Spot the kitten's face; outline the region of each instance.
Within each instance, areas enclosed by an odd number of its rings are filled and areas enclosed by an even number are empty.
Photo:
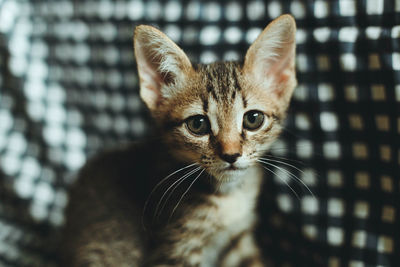
[[[206,169],[210,174],[218,179],[228,179],[257,163],[257,159],[265,152],[281,131],[280,122],[283,118],[285,107],[272,95],[255,83],[248,80],[239,64],[231,62],[229,63],[217,63],[209,65],[198,66],[186,83],[179,85],[183,87],[178,94],[165,101],[160,105],[156,116],[165,130],[165,137],[173,153],[181,160],[187,162],[196,162]]]
[[[174,43],[158,30],[148,26],[139,26],[135,33],[135,54],[137,59],[141,88],[141,96],[151,110],[153,116],[163,130],[164,137],[172,152],[179,160],[189,163],[197,163],[216,179],[231,178],[257,163],[257,159],[263,154],[277,137],[281,129],[280,123],[284,117],[291,95],[296,83],[294,65],[295,44],[294,40],[295,26],[293,18],[286,15],[279,18],[269,25],[260,35],[247,52],[243,65],[233,62],[217,63],[193,67],[184,53]]]

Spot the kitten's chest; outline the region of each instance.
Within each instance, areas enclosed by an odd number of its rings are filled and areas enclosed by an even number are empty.
[[[248,188],[244,188],[244,190],[240,190],[226,196],[217,198],[214,200],[218,207],[218,209],[215,215],[215,220],[218,221],[221,226],[221,230],[215,233],[215,234],[206,245],[203,250],[203,257],[202,266],[215,266],[223,250],[238,236],[245,231],[252,230],[256,221],[257,217],[255,210],[257,202],[258,187],[252,188],[257,184],[258,186],[259,181]]]
[[[256,216],[254,212],[254,204],[238,195],[236,199],[227,199],[220,202],[220,213],[216,217],[223,226],[222,230],[216,232],[203,249],[202,263],[201,267],[205,267],[216,266],[221,254],[230,244],[235,237],[247,230],[252,228],[256,220]]]
[[[212,198],[213,203],[217,206],[217,214],[216,216],[221,223],[227,230],[230,229],[234,231],[235,227],[239,227],[243,224],[247,225],[253,223],[255,216],[255,210],[261,182],[262,178],[262,172],[257,168],[252,168],[242,177],[243,183],[230,193],[224,195],[216,196]]]
[[[256,203],[256,198],[254,195],[250,196],[245,193],[241,191],[225,197],[220,197],[217,201],[218,212],[217,217],[220,224],[222,224],[225,229],[232,232],[236,232],[236,228],[240,229],[250,224],[253,220],[255,215],[254,211]]]

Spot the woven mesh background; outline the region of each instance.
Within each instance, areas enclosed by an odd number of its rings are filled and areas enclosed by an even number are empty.
[[[400,43],[400,0],[262,1],[145,1],[138,0],[46,1],[0,0],[0,266],[55,266],[59,230],[63,223],[63,211],[68,201],[67,189],[74,179],[74,174],[90,155],[105,147],[145,137],[151,126],[138,96],[138,81],[132,47],[133,26],[140,24],[156,25],[182,47],[193,61],[206,63],[216,60],[241,59],[247,48],[269,21],[283,13],[292,13],[298,23],[297,42],[297,70],[299,85],[295,92],[284,134],[271,151],[275,156],[290,159],[271,167],[275,174],[267,181],[260,205],[262,217],[259,238],[266,253],[280,266],[400,266]],[[288,171],[294,174],[302,182],[297,181]],[[314,197],[302,183],[309,187]]]

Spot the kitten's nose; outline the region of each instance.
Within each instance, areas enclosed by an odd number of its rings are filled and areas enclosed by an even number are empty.
[[[235,162],[240,155],[239,153],[234,153],[236,154],[223,154],[222,153],[221,158],[227,162],[232,164],[233,163]]]

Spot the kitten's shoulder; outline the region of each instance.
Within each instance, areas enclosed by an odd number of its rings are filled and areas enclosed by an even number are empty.
[[[161,155],[159,142],[149,141],[142,141],[128,144],[120,145],[110,149],[105,149],[89,159],[82,169],[80,170],[72,187],[70,193],[72,199],[78,195],[83,198],[88,192],[92,192],[97,195],[107,194],[111,194],[112,191],[116,191],[125,195],[135,195],[135,197],[141,198],[142,194],[138,188],[143,188],[143,192],[147,188],[153,174],[156,164]]]
[[[97,153],[92,157],[88,160],[84,167],[81,169],[80,174],[90,172],[102,173],[111,171],[115,172],[117,170],[123,171],[130,167],[135,168],[140,168],[144,162],[151,160],[159,154],[158,150],[161,145],[157,142],[147,140],[135,142],[120,144],[111,148],[107,148]]]

